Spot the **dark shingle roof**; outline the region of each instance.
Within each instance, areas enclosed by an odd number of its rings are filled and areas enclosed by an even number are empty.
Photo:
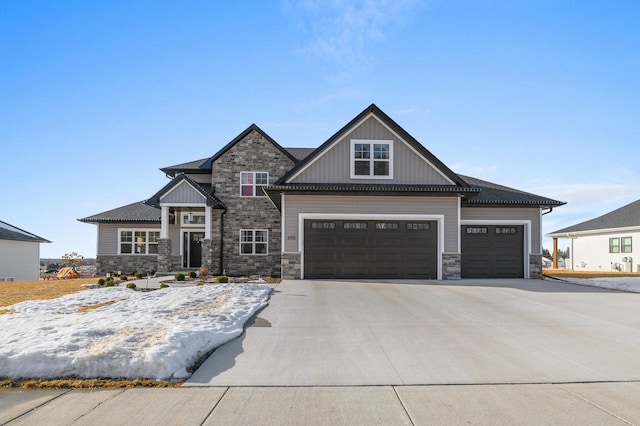
[[[134,203],[90,216],[78,220],[85,223],[126,223],[130,222],[139,223],[160,223],[160,209],[144,204],[144,200]]]
[[[298,160],[303,160],[308,156],[314,151],[317,149],[315,148],[309,148],[305,147],[301,148],[293,147],[289,147],[291,148],[283,148],[287,151],[294,157]]]
[[[49,243],[52,242],[29,232],[21,229],[0,220],[0,240],[9,240],[29,242]]]
[[[569,233],[593,231],[599,230],[621,228],[636,227],[640,227],[640,199],[596,218],[582,222],[578,224],[561,229],[548,234],[546,236],[564,236]]]
[[[166,167],[159,169],[168,175],[173,176],[181,172],[192,173],[210,173],[211,169],[210,167],[207,169],[202,167],[203,165],[210,158],[201,159],[189,162]]]
[[[218,199],[214,194],[213,196],[214,189],[211,184],[199,183],[190,178],[185,173],[180,173],[159,191],[146,201],[144,203],[150,206],[158,207],[160,203],[160,198],[177,185],[183,181],[188,183],[204,197],[206,201],[206,205],[215,208],[226,208],[223,202]]]
[[[490,205],[521,206],[528,205],[532,206],[551,207],[560,206],[566,203],[515,189],[479,179],[467,176],[460,175],[468,184],[481,189],[481,191],[477,196],[463,200],[461,205],[468,206],[485,206]]]

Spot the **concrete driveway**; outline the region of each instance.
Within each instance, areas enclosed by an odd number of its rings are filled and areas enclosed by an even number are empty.
[[[463,280],[457,281],[352,282],[348,281],[283,281],[275,290],[269,304],[246,330],[245,334],[221,347],[202,365],[185,386],[312,386],[335,385],[408,385],[599,382],[640,380],[640,295],[540,280]]]

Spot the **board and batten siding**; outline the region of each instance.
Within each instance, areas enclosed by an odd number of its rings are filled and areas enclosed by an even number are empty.
[[[326,151],[304,171],[293,179],[290,183],[344,183],[348,182],[363,184],[367,183],[380,184],[430,184],[447,185],[452,183],[444,177],[433,167],[372,116],[366,120],[352,131],[348,133],[334,146]],[[350,179],[351,139],[382,140],[393,140],[393,179]]]
[[[164,203],[191,204],[200,204],[204,205],[205,199],[202,194],[193,188],[190,184],[185,181],[183,181],[176,186],[160,199],[161,204]]]
[[[479,221],[488,220],[495,221],[522,220],[531,221],[531,254],[541,254],[541,210],[537,207],[527,207],[523,208],[517,207],[463,207],[461,210],[461,221],[471,221],[475,220]]]
[[[118,255],[118,230],[121,229],[149,230],[155,230],[160,231],[160,224],[146,224],[123,223],[119,224],[98,224],[98,242],[97,255]],[[175,226],[170,226],[169,232],[169,236],[172,240],[172,250],[174,255],[178,255],[180,251],[180,241],[179,228]]]
[[[444,252],[458,252],[458,241],[460,229],[458,221],[458,197],[386,196],[368,196],[304,195],[287,194],[285,204],[285,248],[284,252],[298,252],[298,241],[300,237],[298,233],[299,219],[299,213],[332,214],[364,214],[425,215],[444,215]]]

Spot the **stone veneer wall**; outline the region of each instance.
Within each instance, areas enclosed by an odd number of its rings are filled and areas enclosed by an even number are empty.
[[[148,274],[158,271],[158,257],[154,255],[98,255],[96,259],[96,271],[97,275],[105,275],[108,273],[121,271],[121,273],[130,274],[137,271],[142,271]]]
[[[442,280],[456,280],[461,278],[461,253],[443,253],[442,258]]]
[[[529,254],[529,275],[531,279],[542,279],[542,254]]]
[[[281,240],[280,213],[267,197],[240,197],[240,172],[269,172],[269,183],[273,183],[293,167],[294,162],[256,131],[252,131],[216,160],[212,166],[212,183],[215,188],[215,195],[228,206],[223,218],[223,272],[231,276],[246,275],[281,276]],[[240,246],[239,242],[241,229],[269,230],[268,255],[240,255]]]
[[[294,253],[288,252],[290,253],[282,253],[281,266],[281,277],[284,279],[300,279],[301,271],[301,253],[299,252]]]
[[[158,272],[170,272],[173,270],[172,251],[172,240],[165,238],[159,238],[158,241],[157,269]]]

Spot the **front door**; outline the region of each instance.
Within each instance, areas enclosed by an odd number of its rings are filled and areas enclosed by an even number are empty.
[[[201,266],[202,246],[202,241],[205,235],[204,232],[194,232],[188,231],[183,233],[183,268],[196,268]]]

